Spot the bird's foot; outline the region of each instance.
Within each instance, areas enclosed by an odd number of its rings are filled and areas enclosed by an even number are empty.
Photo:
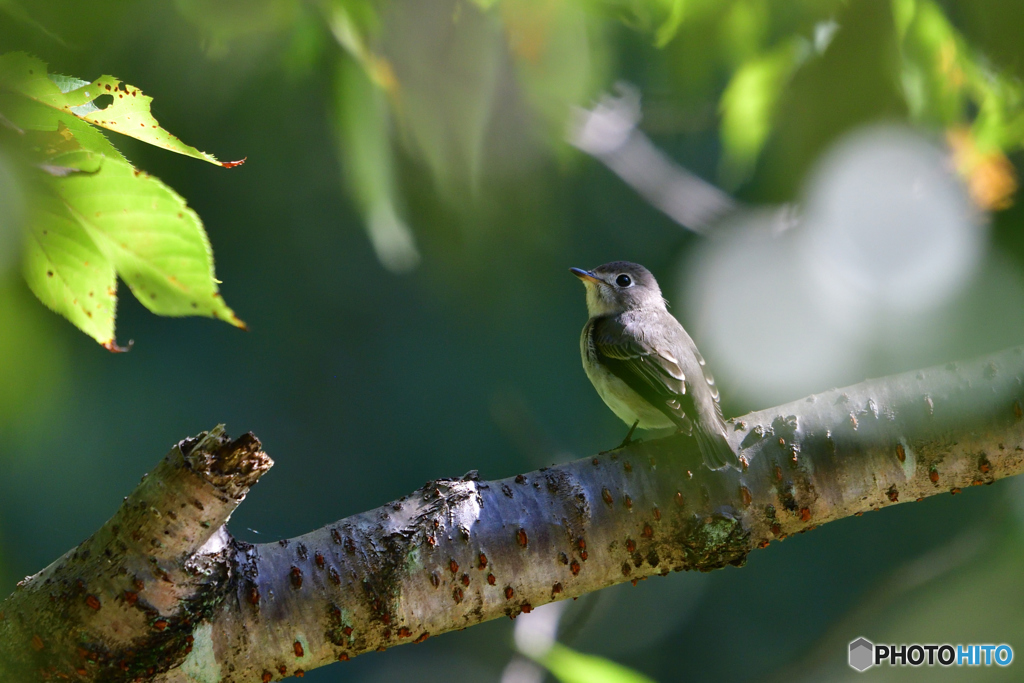
[[[605,450],[598,452],[598,455],[604,455],[624,448],[634,443],[641,443],[642,439],[633,440],[632,436],[638,425],[639,420],[636,420],[631,427],[623,441],[619,445],[612,449]]]
[[[639,420],[636,420],[630,428],[627,434],[622,442],[614,450],[619,450],[628,446],[633,443],[632,436],[634,432],[638,425]]]

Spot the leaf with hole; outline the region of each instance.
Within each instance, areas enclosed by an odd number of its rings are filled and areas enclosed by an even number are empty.
[[[46,304],[109,349],[119,350],[114,340],[117,276],[121,277],[144,306],[156,314],[172,316],[199,315],[221,319],[241,328],[244,324],[224,302],[218,290],[210,244],[200,220],[181,197],[157,179],[135,169],[90,120],[117,106],[112,104],[101,110],[83,93],[97,90],[96,84],[69,77],[48,77],[43,63],[23,54],[0,56],[0,113],[8,129],[14,130],[12,150],[27,168],[31,186],[24,252],[24,273],[33,292]],[[158,127],[154,119],[148,133],[134,137],[210,161],[214,159],[185,146]],[[114,114],[136,117],[142,109],[117,107]],[[124,95],[126,91],[111,84],[110,91]],[[148,97],[143,108],[148,116]]]
[[[70,113],[90,123],[140,140],[149,144],[228,168],[240,165],[245,161],[220,162],[212,155],[186,144],[161,127],[150,111],[152,98],[143,94],[138,88],[131,86],[112,76],[105,75],[91,82],[65,76],[48,76],[45,62],[23,53],[12,53],[0,56],[0,88],[20,94],[56,111]],[[96,104],[100,96],[110,96],[110,103],[101,108]]]

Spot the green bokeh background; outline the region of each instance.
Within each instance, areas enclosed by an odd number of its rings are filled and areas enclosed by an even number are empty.
[[[908,117],[890,70],[891,8],[875,0],[822,3],[751,2],[700,14],[662,48],[654,46],[668,3],[581,3],[596,48],[587,73],[575,73],[572,61],[548,87],[508,96],[476,142],[458,136],[466,121],[453,120],[449,148],[432,156],[398,134],[392,163],[402,214],[414,231],[423,261],[412,273],[396,274],[381,266],[366,236],[363,217],[343,176],[336,143],[335,74],[341,54],[313,6],[294,2],[78,2],[43,0],[25,6],[59,41],[11,15],[0,14],[0,45],[44,58],[55,72],[90,78],[109,72],[148,92],[159,122],[182,139],[225,160],[248,156],[246,166],[228,171],[111,135],[130,160],[183,195],[206,223],[225,299],[250,326],[248,334],[212,320],[156,318],[122,291],[117,338],[136,342],[129,354],[111,355],[35,301],[13,267],[0,274],[0,595],[89,535],[174,442],[224,421],[232,435],[252,430],[276,463],[231,519],[231,531],[248,542],[275,541],[392,500],[435,478],[475,470],[492,479],[596,452],[619,442],[624,428],[602,404],[579,367],[578,334],[586,318],[580,286],[565,270],[622,258],[644,263],[667,284],[678,274],[677,263],[701,241],[650,206],[603,166],[560,142],[565,103],[544,93],[573,91],[583,105],[620,78],[636,84],[645,95],[645,131],[676,161],[752,203],[792,201],[810,167],[830,141],[861,123]],[[660,681],[837,680],[854,674],[845,664],[846,642],[862,635],[877,642],[1007,642],[1024,658],[1024,514],[1018,482],[1004,482],[845,520],[752,554],[746,567],[701,575],[671,575],[579,600],[565,619],[565,644],[614,659]],[[830,17],[841,26],[827,57],[801,71],[782,90],[779,113],[762,155],[747,173],[723,163],[717,102],[738,64],[765,45],[813,32],[814,23]],[[510,622],[495,622],[307,673],[312,681],[497,680],[513,653]],[[941,3],[970,44],[1017,78],[1024,77],[1024,13],[1018,0]],[[992,215],[993,250],[1024,268],[1024,213],[1018,204]],[[877,680],[945,676],[959,680],[1019,680],[1022,661],[1006,669],[872,671]],[[485,12],[470,2],[446,3],[438,15],[459,23],[502,21],[501,2]],[[871,375],[956,359],[933,353],[901,367],[879,360]],[[763,407],[738,400],[722,387],[727,416]],[[1021,343],[979,327],[971,352],[985,351],[989,339]],[[475,144],[488,149],[471,164],[460,156]],[[442,84],[462,76],[441,71],[430,76]],[[1005,321],[995,315],[983,324],[999,331]],[[673,310],[701,341],[679,305]]]

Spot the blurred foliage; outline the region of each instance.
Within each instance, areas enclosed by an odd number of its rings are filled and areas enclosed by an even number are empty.
[[[563,683],[653,683],[651,679],[635,671],[622,666],[602,657],[581,653],[559,643],[554,643],[552,647],[538,660],[550,670],[557,680]]]
[[[902,56],[901,81],[911,117],[915,120],[943,127],[949,131],[949,142],[955,152],[958,170],[967,178],[972,195],[981,208],[1004,209],[1010,205],[1016,188],[1015,173],[1004,155],[1024,147],[1024,85],[1006,70],[995,67],[968,45],[937,4],[928,0],[893,0],[895,23]]]
[[[93,126],[116,131],[162,148],[221,165],[214,157],[187,145],[161,128],[150,112],[151,97],[108,75],[91,82],[47,73],[46,64],[21,52],[0,56],[0,122],[4,123],[1,143],[12,159],[25,197],[23,273],[31,289],[41,301],[108,349],[119,350],[114,337],[117,275],[125,281],[139,300],[154,313],[165,315],[207,315],[243,325],[221,299],[213,275],[212,253],[200,220],[179,195],[158,180],[135,169]]]
[[[670,70],[680,68],[682,93],[696,100],[719,99],[722,154],[718,180],[732,189],[747,181],[774,130],[793,75],[824,57],[835,33],[857,31],[858,4],[871,5],[892,15],[871,29],[897,49],[880,53],[881,68],[869,77],[897,82],[909,119],[947,131],[960,168],[980,206],[998,209],[1009,206],[1016,188],[1015,174],[1005,155],[1024,145],[1024,103],[1020,83],[970,46],[939,4],[930,0],[878,0],[781,3],[770,0],[521,0],[449,0],[428,5],[387,0],[262,0],[257,3],[229,1],[211,4],[178,0],[179,11],[202,30],[214,56],[257,33],[291,35],[280,58],[295,76],[311,70],[322,60],[336,62],[334,118],[347,188],[356,201],[377,256],[388,269],[403,273],[421,262],[415,224],[405,217],[402,183],[395,168],[403,151],[424,165],[442,197],[452,204],[472,203],[486,184],[485,174],[499,180],[542,163],[545,157],[565,158],[564,131],[571,107],[586,105],[611,84],[614,47],[619,35],[610,21],[624,25],[663,52],[650,57]],[[503,137],[519,139],[518,149],[499,148]],[[356,77],[353,61],[366,76]],[[340,50],[330,50],[329,35]]]
[[[0,328],[0,386],[5,387],[0,393],[0,426],[8,426],[16,419],[29,419],[34,423],[38,421],[41,412],[33,411],[23,417],[20,408],[24,405],[41,406],[51,402],[54,392],[67,370],[63,352],[63,339],[54,333],[54,326],[43,309],[33,303],[18,286],[18,282],[9,275],[0,277],[0,308],[4,321]]]

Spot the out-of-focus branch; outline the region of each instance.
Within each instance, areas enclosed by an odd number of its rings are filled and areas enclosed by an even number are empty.
[[[606,93],[592,109],[576,109],[567,135],[571,144],[602,162],[649,202],[682,226],[694,232],[704,233],[723,217],[736,209],[739,205],[731,196],[677,164],[655,146],[647,136],[637,128],[641,117],[639,92],[632,86],[621,83],[617,85],[618,97]]]
[[[433,481],[411,495],[296,538],[255,546],[233,540],[220,525],[270,462],[250,437],[231,443],[218,432],[176,446],[96,535],[43,571],[25,580],[0,607],[0,680],[74,679],[84,681],[271,681],[373,650],[410,642],[505,615],[514,617],[539,605],[656,574],[742,565],[751,550],[837,519],[1018,474],[1024,470],[1024,346],[969,362],[872,380],[731,420],[729,440],[745,464],[741,471],[713,472],[704,468],[691,438],[680,436],[634,444],[624,449],[507,479],[485,482],[474,476]]]

